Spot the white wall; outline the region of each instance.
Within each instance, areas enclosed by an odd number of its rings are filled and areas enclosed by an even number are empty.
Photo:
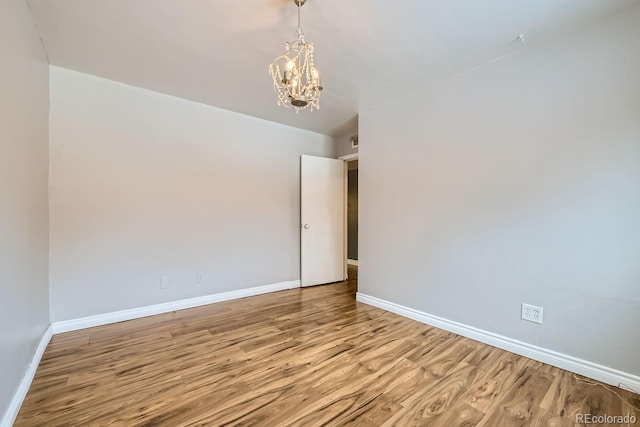
[[[25,0],[3,0],[0,4],[0,254],[0,420],[25,372],[39,341],[49,324],[48,279],[48,78],[47,62]]]
[[[360,254],[359,291],[428,313],[638,375],[640,371],[640,95],[640,52],[635,41],[640,39],[640,7],[633,12],[554,41],[553,45],[526,49],[516,55],[444,81],[360,114],[360,136],[365,142],[360,149]],[[545,307],[543,326],[519,320],[522,301]]]
[[[329,156],[333,154],[332,138],[59,68],[51,67],[51,300],[52,320],[58,321],[194,297],[299,279],[299,155]],[[165,276],[169,278],[169,289],[160,289],[160,279]],[[204,284],[195,284],[198,271],[204,275]]]
[[[358,134],[358,127],[356,121],[355,127],[348,131],[340,135],[333,138],[336,150],[337,157],[345,156],[351,154],[358,153],[358,148],[353,148],[352,146],[351,137]]]

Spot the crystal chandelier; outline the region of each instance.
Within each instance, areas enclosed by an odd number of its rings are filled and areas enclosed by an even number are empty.
[[[286,53],[275,59],[269,67],[269,71],[272,78],[279,105],[283,105],[288,108],[294,107],[297,112],[310,106],[311,111],[319,108],[319,100],[322,89],[323,91],[318,71],[315,67],[313,55],[314,49],[313,44],[305,42],[300,20],[300,10],[307,0],[293,0],[298,8],[298,37],[296,41],[286,43]]]

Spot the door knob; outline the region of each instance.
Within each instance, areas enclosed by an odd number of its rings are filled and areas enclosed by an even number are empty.
[[[309,229],[309,224],[304,224],[303,227],[305,229]]]

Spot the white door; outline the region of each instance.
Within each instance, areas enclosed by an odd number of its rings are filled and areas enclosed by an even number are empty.
[[[302,155],[301,161],[301,286],[309,286],[345,280],[344,227],[344,162],[340,160]]]

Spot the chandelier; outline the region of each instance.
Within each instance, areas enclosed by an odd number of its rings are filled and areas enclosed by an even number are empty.
[[[319,98],[323,89],[318,71],[314,65],[314,48],[312,43],[305,42],[300,19],[300,10],[307,0],[293,0],[298,8],[298,37],[296,41],[286,43],[286,52],[271,63],[268,69],[273,80],[274,87],[278,100],[278,105],[282,105],[288,108],[295,108],[296,113],[310,106],[311,111],[319,108]]]

